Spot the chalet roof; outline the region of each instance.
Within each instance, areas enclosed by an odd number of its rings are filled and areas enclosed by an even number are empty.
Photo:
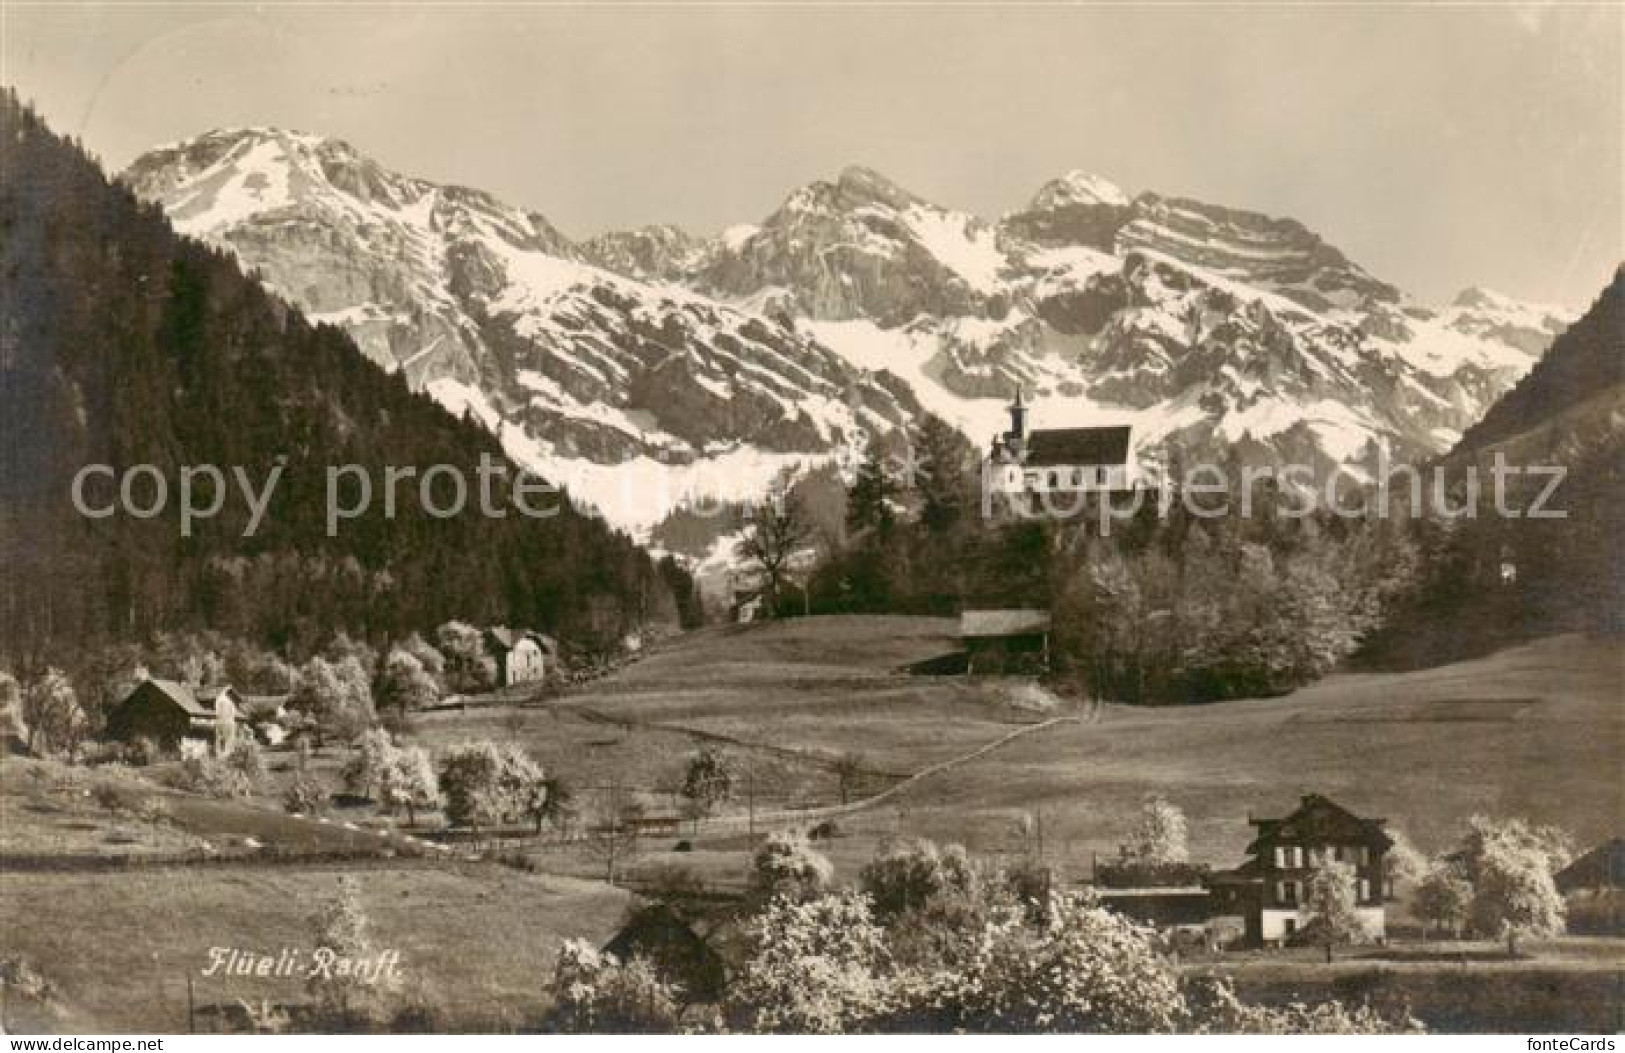
[[[1248,854],[1262,853],[1277,843],[1309,843],[1339,841],[1347,843],[1362,843],[1386,850],[1393,843],[1383,828],[1383,820],[1361,817],[1321,795],[1311,794],[1302,797],[1299,808],[1283,819],[1249,819],[1258,830],[1257,836],[1247,849]]]
[[[1027,437],[1024,465],[1030,467],[1069,466],[1117,466],[1127,463],[1130,443],[1131,426],[1117,426],[1034,430]]]
[[[991,610],[966,610],[961,615],[959,635],[963,638],[977,638],[1015,636],[1046,632],[1050,630],[1051,618],[1048,611],[1034,609],[995,609]]]
[[[1262,881],[1262,870],[1256,858],[1251,858],[1238,867],[1228,870],[1210,872],[1204,876],[1204,884],[1208,887],[1250,885]]]
[[[210,718],[213,714],[213,704],[219,692],[211,692],[207,694],[207,705],[189,685],[176,681],[157,678],[149,678],[138,683],[127,698],[132,697],[145,686],[157,691],[191,715]]]
[[[725,967],[722,958],[669,904],[657,903],[636,912],[602,949],[624,961],[636,957],[644,958],[666,976],[677,981],[691,997],[710,998],[720,995],[725,979]]]
[[[1625,838],[1614,838],[1581,855],[1554,876],[1558,890],[1565,893],[1578,889],[1625,888]]]
[[[211,711],[215,708],[219,700],[227,694],[236,695],[235,691],[228,685],[196,689],[194,695],[200,705]]]

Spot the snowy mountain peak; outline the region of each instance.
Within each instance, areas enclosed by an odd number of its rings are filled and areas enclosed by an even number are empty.
[[[1476,289],[1441,311],[1418,306],[1297,221],[1147,192],[1132,199],[1101,177],[1074,171],[1044,185],[1028,209],[991,223],[924,199],[869,168],[853,167],[794,191],[772,215],[706,239],[667,224],[607,233],[574,245],[540,217],[478,192],[392,173],[337,141],[271,129],[222,131],[144,155],[124,176],[141,195],[162,203],[180,227],[232,250],[315,318],[345,326],[367,353],[460,412],[467,408],[497,431],[510,451],[637,532],[651,527],[687,497],[754,497],[781,468],[829,463],[860,434],[889,432],[931,409],[980,445],[1002,426],[1008,393],[1019,383],[1048,427],[1130,422],[1142,456],[1176,446],[1189,456],[1355,467],[1378,444],[1409,458],[1440,453],[1528,368],[1566,321],[1561,315]]]
[[[1297,220],[1148,193],[1134,200],[1134,219],[1117,232],[1114,247],[1119,254],[1141,251],[1169,257],[1231,281],[1236,281],[1272,292],[1318,313],[1341,309],[1360,310],[1372,304],[1396,304],[1402,297],[1396,288],[1376,279]]]
[[[1032,211],[1046,211],[1075,206],[1093,206],[1100,205],[1126,207],[1131,203],[1130,197],[1114,183],[1098,175],[1078,170],[1073,170],[1041,187],[1028,207]]]
[[[850,213],[868,208],[900,210],[920,201],[918,197],[874,169],[858,165],[850,165],[840,171],[834,180],[816,180],[794,191],[775,215],[780,218],[781,224],[804,214]]]
[[[843,196],[861,202],[877,202],[896,208],[905,208],[919,201],[917,196],[874,169],[859,165],[849,165],[840,172],[835,184]]]
[[[1492,316],[1509,323],[1540,324],[1546,319],[1558,319],[1566,324],[1575,320],[1574,312],[1561,306],[1523,301],[1483,286],[1471,286],[1458,293],[1451,303],[1451,308],[1486,316]]]
[[[834,354],[775,321],[669,283],[704,261],[712,245],[667,225],[602,236],[578,248],[536,214],[513,207],[480,190],[443,186],[389,171],[337,142],[274,132],[217,133],[145,155],[122,176],[139,195],[162,203],[178,225],[234,252],[312,318],[346,327],[363,351],[457,412],[471,412],[498,434],[510,454],[592,504],[620,527],[644,531],[684,501],[706,497],[746,498],[762,491],[782,468],[823,461],[862,432],[900,427],[916,407],[906,390],[865,377]],[[659,271],[659,285],[628,275],[639,269]]]

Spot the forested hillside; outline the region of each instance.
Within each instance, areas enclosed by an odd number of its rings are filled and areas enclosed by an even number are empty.
[[[366,359],[340,329],[312,325],[240,269],[232,257],[175,234],[161,212],[111,181],[77,144],[54,134],[9,90],[0,106],[0,287],[0,569],[0,652],[28,658],[166,630],[206,628],[297,650],[338,629],[371,637],[425,628],[452,617],[549,629],[587,643],[613,640],[636,625],[677,618],[673,591],[687,594],[686,576],[672,566],[657,566],[628,539],[552,496],[532,503],[565,506],[552,519],[486,518],[476,510],[442,520],[424,513],[410,483],[390,519],[381,504],[328,537],[325,492],[328,465],[359,464],[378,485],[385,466],[456,465],[471,482],[483,452],[502,460],[500,444],[480,423],[457,418]],[[70,505],[70,482],[82,465],[155,465],[169,481],[171,506],[153,519],[80,517]],[[218,517],[195,522],[192,537],[183,537],[173,509],[178,471],[189,464],[242,468],[258,487],[281,457],[286,465],[263,522],[253,538],[242,537],[251,513],[234,484]],[[150,481],[137,489],[145,505]]]
[[[1467,429],[1449,458],[1458,461],[1552,421],[1573,407],[1625,385],[1625,267],[1621,268],[1590,311],[1562,334],[1552,348],[1516,386],[1493,405],[1479,422]]]
[[[1047,606],[1054,616],[1054,668],[1089,694],[1118,700],[1175,703],[1279,693],[1304,685],[1357,655],[1384,664],[1430,666],[1545,634],[1625,630],[1625,556],[1615,538],[1625,513],[1625,283],[1624,271],[1527,377],[1440,464],[1396,470],[1385,489],[1367,480],[1302,515],[1303,498],[1269,481],[1248,485],[1234,462],[1224,466],[1225,514],[1212,515],[1173,492],[1160,515],[1153,499],[1103,533],[1092,514],[1070,522],[985,520],[976,514],[975,453],[947,441],[942,427],[916,432],[911,459],[923,468],[912,484],[889,477],[881,453],[874,449],[846,495],[846,530],[813,577],[809,599],[814,610],[951,614],[962,607]],[[1498,453],[1506,476],[1498,503],[1495,480]]]
[[[1505,465],[1543,470],[1511,479],[1509,505],[1518,516],[1481,515],[1436,524],[1427,575],[1412,605],[1397,613],[1372,649],[1377,656],[1417,664],[1486,651],[1504,642],[1564,631],[1625,632],[1625,553],[1617,539],[1625,517],[1625,272],[1622,268],[1586,314],[1556,340],[1542,361],[1472,429],[1442,463],[1459,503],[1473,474],[1488,505],[1497,455]],[[1527,514],[1542,497],[1539,517]]]

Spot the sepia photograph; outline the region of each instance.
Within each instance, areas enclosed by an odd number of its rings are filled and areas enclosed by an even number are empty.
[[[723,1041],[725,1036],[1133,1036],[1236,1050],[1254,1034],[1605,1053],[1625,1030],[1625,3],[928,0],[0,1],[0,1026],[9,1050],[149,1050],[352,1041]]]

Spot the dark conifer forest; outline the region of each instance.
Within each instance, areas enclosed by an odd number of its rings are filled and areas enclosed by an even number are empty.
[[[312,324],[221,253],[175,233],[161,212],[110,179],[77,143],[56,135],[9,90],[0,119],[0,538],[0,651],[26,659],[169,631],[205,628],[297,651],[338,629],[366,637],[401,634],[454,618],[548,629],[587,646],[607,645],[635,626],[693,616],[692,584],[675,564],[658,565],[629,539],[555,495],[532,503],[564,506],[553,518],[428,515],[408,485],[391,520],[380,504],[330,538],[325,527],[327,466],[359,464],[378,485],[385,466],[456,465],[472,484],[482,453],[503,459],[499,443],[479,422],[458,418],[365,358],[340,329]],[[155,465],[168,480],[171,506],[155,518],[84,518],[70,504],[71,480],[86,464]],[[184,538],[174,508],[177,474],[183,466],[241,467],[259,487],[281,457],[286,465],[264,521],[253,538],[243,536],[250,509],[237,492]],[[105,504],[110,490],[103,479],[92,489]]]

